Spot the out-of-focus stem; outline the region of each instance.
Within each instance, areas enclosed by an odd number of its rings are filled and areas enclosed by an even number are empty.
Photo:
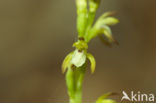
[[[88,12],[87,7],[87,0],[76,0],[77,12],[77,28],[79,37],[83,37],[83,36],[85,33],[87,22],[87,15],[88,17],[87,12]]]
[[[96,12],[99,6],[99,4],[101,0],[89,0],[89,9],[88,14],[87,27],[85,35],[85,37],[86,39],[89,34],[90,28],[91,28],[95,18]]]
[[[87,26],[91,26],[93,24],[96,12],[99,6],[100,0],[89,0],[89,9],[88,18],[88,22]]]

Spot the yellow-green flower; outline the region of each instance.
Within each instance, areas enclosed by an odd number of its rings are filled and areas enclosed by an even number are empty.
[[[91,73],[94,73],[96,65],[96,62],[94,57],[92,54],[88,53],[88,44],[92,39],[96,37],[100,37],[100,39],[104,41],[104,43],[108,45],[114,43],[116,43],[116,41],[113,36],[110,27],[111,26],[116,24],[120,21],[114,17],[112,17],[113,12],[106,12],[95,21],[94,19],[95,19],[96,12],[99,6],[101,0],[76,0],[77,14],[77,23],[78,39],[73,45],[73,46],[75,49],[75,50],[68,54],[65,58],[62,64],[62,71],[63,73],[66,72],[66,83],[68,91],[69,99],[70,97],[69,102],[72,103],[82,103],[82,85],[87,65],[88,61],[90,62]],[[115,101],[107,98],[112,93],[107,93],[97,99],[96,103],[116,103]],[[103,35],[104,37],[106,39],[103,39]]]

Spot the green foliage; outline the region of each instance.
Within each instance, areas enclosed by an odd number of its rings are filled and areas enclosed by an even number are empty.
[[[99,102],[95,102],[98,103],[116,103],[116,101],[110,99],[106,99]]]
[[[99,97],[96,101],[96,103],[117,103],[113,100],[109,99],[106,99],[114,93],[107,93]]]
[[[62,67],[62,71],[64,74],[66,70],[66,83],[68,91],[69,99],[70,97],[69,102],[72,103],[82,103],[82,85],[87,65],[87,60],[91,61],[90,62],[91,73],[94,73],[96,65],[96,62],[94,57],[92,54],[88,53],[88,44],[93,38],[98,37],[107,45],[109,45],[113,43],[117,43],[115,39],[114,39],[111,31],[110,26],[117,24],[119,21],[119,20],[111,16],[115,13],[113,12],[107,12],[102,15],[94,22],[95,16],[101,0],[76,0],[77,14],[77,21],[78,41],[73,44],[73,47],[75,47],[75,50],[67,55],[63,62]],[[113,100],[107,99],[108,96],[112,94],[110,93],[106,94],[105,94],[97,99],[96,103],[117,103]],[[103,37],[103,36],[106,38],[105,40]]]

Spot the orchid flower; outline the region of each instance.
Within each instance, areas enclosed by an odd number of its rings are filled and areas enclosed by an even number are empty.
[[[94,56],[90,53],[88,53],[88,44],[92,39],[96,37],[100,37],[104,42],[105,44],[109,45],[113,43],[117,43],[117,42],[114,38],[111,31],[110,26],[117,24],[120,21],[116,18],[111,16],[115,13],[111,12],[106,12],[95,21],[94,21],[97,9],[98,9],[99,5],[101,0],[76,0],[77,14],[77,23],[78,39],[74,44],[73,42],[73,46],[75,49],[66,56],[63,62],[62,67],[62,72],[65,73],[66,71],[66,81],[68,92],[69,98],[69,102],[72,103],[82,103],[82,85],[84,77],[88,62],[87,61],[91,62],[90,63],[91,74],[95,72],[96,62]],[[106,98],[111,95],[111,93],[107,93],[109,94],[106,94],[97,99],[96,103],[117,103],[113,100],[109,99]],[[103,39],[103,35],[105,38],[107,39]]]

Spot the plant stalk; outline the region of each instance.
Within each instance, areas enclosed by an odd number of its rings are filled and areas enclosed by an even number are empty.
[[[86,68],[86,62],[82,67],[76,68],[71,68],[73,67],[68,68],[66,75],[66,83],[68,91],[69,99],[69,103],[82,103],[82,85],[84,78],[84,76]]]

